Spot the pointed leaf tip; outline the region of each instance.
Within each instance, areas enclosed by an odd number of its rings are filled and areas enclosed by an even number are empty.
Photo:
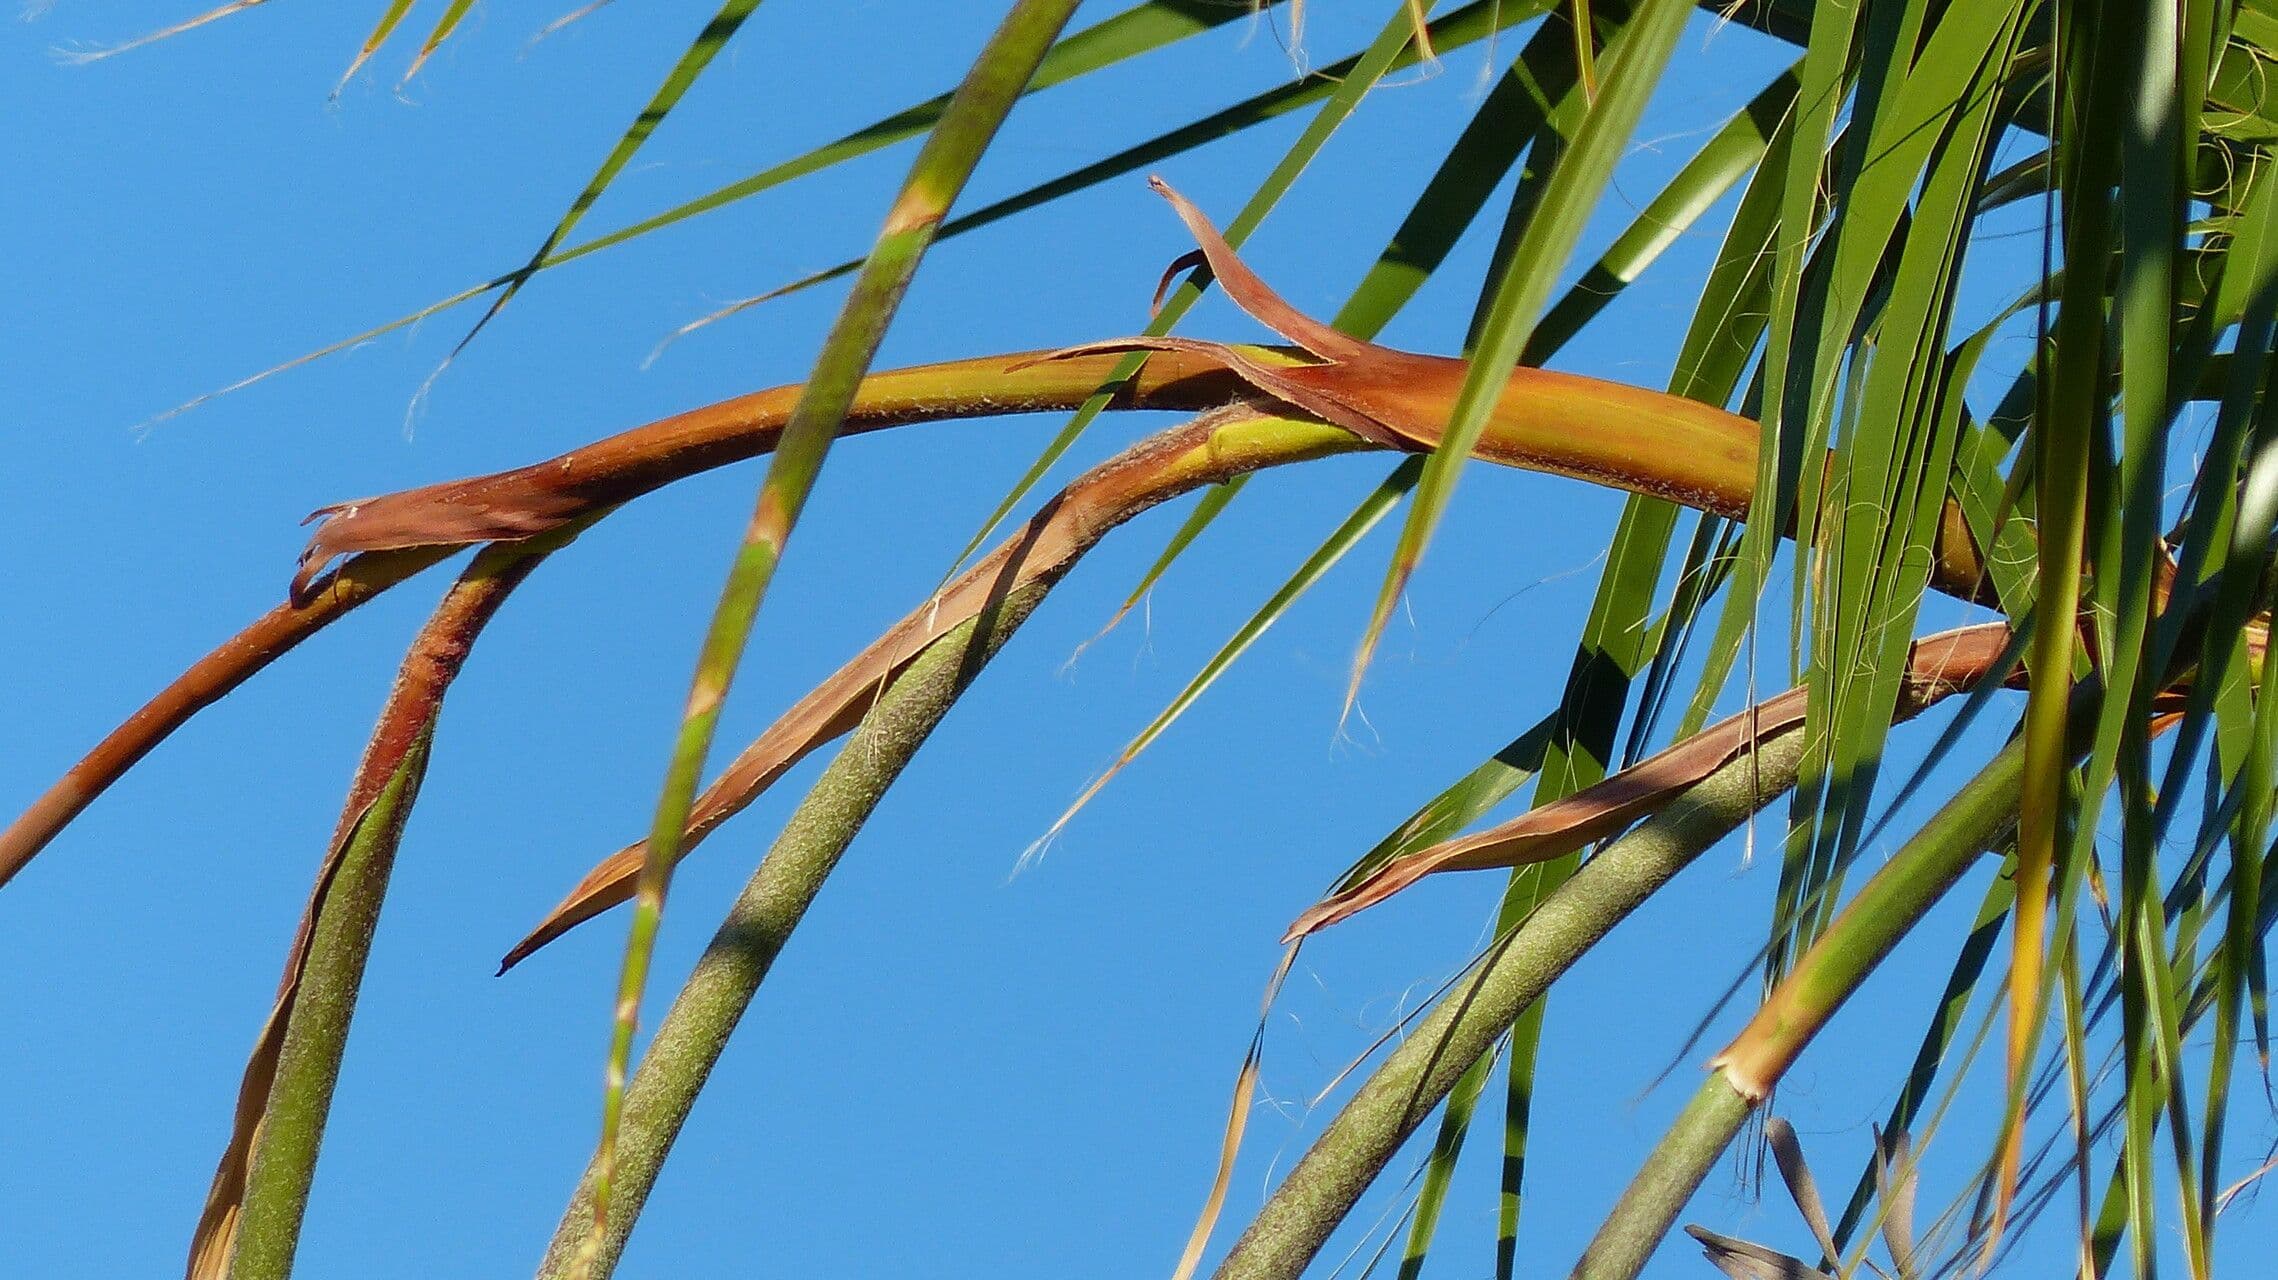
[[[1384,354],[1386,349],[1351,336],[1311,318],[1287,302],[1242,261],[1207,216],[1158,175],[1148,178],[1149,188],[1167,200],[1198,245],[1200,253],[1227,294],[1249,315],[1319,358],[1333,362],[1367,362]]]

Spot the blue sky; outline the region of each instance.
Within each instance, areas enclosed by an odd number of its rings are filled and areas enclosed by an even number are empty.
[[[1166,1275],[1207,1186],[1228,1094],[1284,924],[1388,827],[1551,705],[1619,498],[1570,482],[1474,467],[1342,736],[1337,721],[1347,663],[1391,540],[1383,528],[1029,868],[1019,854],[1380,476],[1385,460],[1357,457],[1262,478],[1133,619],[1073,662],[1179,519],[1159,511],[1103,545],[985,675],[869,825],[738,1032],[619,1274]],[[12,811],[186,663],[282,597],[307,511],[328,502],[532,461],[661,414],[801,377],[839,296],[821,289],[744,314],[642,361],[663,335],[715,307],[863,251],[911,151],[892,150],[539,278],[410,412],[413,394],[474,316],[462,309],[139,430],[168,407],[509,269],[525,259],[708,14],[702,3],[618,4],[533,47],[527,38],[567,6],[490,4],[400,93],[401,47],[326,101],[378,7],[277,3],[103,63],[59,66],[54,47],[117,40],[185,16],[185,6],[138,1],[56,9],[10,32],[0,86],[12,161],[0,208],[11,265],[0,411],[13,445],[0,511],[11,603],[0,805]],[[517,1275],[532,1266],[591,1143],[622,919],[586,928],[502,980],[494,961],[590,863],[644,827],[699,635],[759,473],[748,464],[643,499],[543,567],[490,632],[452,696],[378,941],[302,1246],[304,1275]],[[239,1074],[365,731],[439,580],[398,591],[303,647],[158,750],[0,895],[12,1158],[0,1164],[0,1247],[27,1276],[145,1276],[175,1269],[222,1142]],[[1521,1267],[1563,1269],[1696,1078],[1683,1036],[1750,959],[1776,876],[1737,842],[1712,854],[1580,966],[1552,1003]],[[1060,422],[1055,416],[913,428],[838,449],[765,610],[721,735],[738,744],[917,600]],[[996,6],[766,4],[585,224],[615,228],[953,86]],[[1136,174],[939,248],[913,288],[881,365],[1076,342],[1137,330],[1160,267],[1190,246]],[[1227,1213],[1237,1227],[1328,1114],[1307,1101],[1481,943],[1501,878],[1449,876],[1311,946],[1271,1023],[1264,1090]],[[1246,255],[1298,305],[1326,316],[1368,265],[1515,38],[1376,92]],[[1286,80],[1293,58],[1276,28],[1237,21],[1163,60],[1119,67],[1029,101],[975,178],[967,208]],[[1802,1064],[1781,1099],[1831,1183],[1847,1187],[1978,892],[1973,881]],[[1588,247],[1790,56],[1766,40],[1699,22]],[[1560,367],[1651,386],[1663,383],[1722,214],[1560,358]],[[682,867],[652,992],[659,1009],[816,767],[812,761]],[[1297,134],[1298,116],[1165,164],[1165,176],[1223,221]],[[1493,229],[1483,225],[1385,339],[1424,351],[1456,348]],[[1465,1277],[1488,1267],[1493,1160],[1466,1163],[1433,1270]],[[1806,1237],[1777,1195],[1757,1207],[1727,1163],[1688,1217],[1795,1250]],[[1359,46],[1392,6],[1314,2],[1302,54],[1323,63]],[[1108,419],[1078,450],[1089,463],[1168,419]],[[1213,297],[1184,331],[1241,341],[1260,331]],[[2267,1214],[2231,1228],[2229,1248],[2272,1242]],[[1708,1275],[1688,1244],[1648,1274]],[[1400,1211],[1390,1176],[1355,1223]],[[1966,1136],[1943,1149],[1956,1174],[1979,1153]],[[2245,1150],[2273,1136],[2259,1114],[2234,1139]]]

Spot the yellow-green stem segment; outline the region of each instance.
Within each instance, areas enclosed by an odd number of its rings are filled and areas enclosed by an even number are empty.
[[[1310,1264],[1361,1195],[1468,1069],[1569,966],[1662,885],[1793,783],[1805,735],[1792,731],[1764,741],[1711,774],[1651,818],[1585,863],[1439,1003],[1359,1089],[1271,1197],[1217,1271],[1218,1280],[1295,1280]]]
[[[592,1231],[571,1274],[588,1275],[607,1232],[614,1153],[640,1000],[678,846],[716,728],[718,714],[783,547],[916,268],[941,221],[1012,106],[1073,14],[1078,0],[1018,0],[981,52],[924,145],[784,427],[749,525],[706,636],[650,833],[617,995],[605,1086],[601,1133],[594,1162]]]
[[[193,1239],[189,1274],[193,1280],[285,1280],[290,1275],[353,1013],[403,831],[420,788],[441,703],[477,638],[516,587],[550,551],[574,534],[575,527],[522,546],[490,548],[454,584],[410,648],[351,788],[341,823],[312,892],[303,944],[297,941],[278,1008],[260,1037],[248,1069],[233,1136]]]
[[[1874,876],[1798,963],[1736,1040],[1713,1061],[1711,1075],[1647,1160],[1573,1269],[1572,1280],[1634,1280],[1746,1118],[1865,977],[2016,818],[2016,795],[2026,756],[2020,739],[2005,747]]]
[[[803,800],[739,896],[663,1021],[629,1086],[615,1171],[616,1205],[606,1234],[590,1260],[590,1276],[610,1276],[665,1159],[730,1036],[780,953],[841,857],[891,785],[972,679],[1046,593],[1040,583],[1014,591],[986,616],[966,622],[934,642],[897,676]],[[595,1167],[588,1167],[538,1270],[539,1280],[560,1280],[569,1273],[591,1230]]]

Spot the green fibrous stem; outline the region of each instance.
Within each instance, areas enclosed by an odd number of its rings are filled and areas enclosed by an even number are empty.
[[[783,547],[924,252],[981,155],[1075,9],[1077,0],[1018,0],[974,63],[922,149],[784,427],[752,517],[708,629],[648,840],[617,997],[592,1187],[594,1221],[574,1274],[589,1270],[607,1233],[616,1138],[622,1115],[625,1075],[667,885],[726,694]]]
[[[2025,746],[2020,738],[2003,749],[1870,880],[1789,974],[1738,1038],[1713,1063],[1711,1075],[1645,1163],[1572,1271],[1575,1280],[1630,1280],[1638,1275],[1704,1177],[1760,1101],[1876,965],[2016,819],[2016,794],[2024,769]]]
[[[234,1238],[211,1204],[196,1247],[227,1250],[229,1280],[283,1280],[290,1275],[351,1021],[404,828],[420,788],[442,699],[477,637],[509,595],[547,554],[584,526],[583,522],[524,546],[487,549],[451,589],[412,646],[351,789],[346,814],[312,896],[307,944],[278,1015],[286,1020],[257,1126],[252,1133]],[[248,1088],[257,1088],[270,1033],[267,1029],[249,1072]],[[234,1146],[219,1177],[226,1179],[236,1152]],[[216,1191],[228,1199],[226,1181]]]
[[[611,1275],[659,1171],[710,1072],[771,966],[846,849],[889,787],[975,675],[1040,601],[1050,584],[1038,583],[1012,590],[993,610],[941,636],[897,676],[805,798],[739,897],[666,1016],[628,1089],[618,1147],[614,1187],[617,1201],[606,1233],[589,1264],[594,1277]],[[588,1168],[539,1269],[540,1280],[556,1280],[570,1274],[593,1222],[594,1168]]]
[[[1218,1280],[1292,1280],[1304,1271],[1368,1186],[1464,1074],[1560,975],[1652,893],[1792,784],[1804,745],[1802,734],[1788,731],[1728,763],[1587,862],[1519,927],[1494,946],[1365,1082],[1276,1191],[1217,1271]]]
[[[282,1280],[290,1274],[346,1041],[403,824],[415,799],[427,757],[430,733],[424,729],[348,842],[317,917],[304,972],[252,1158],[235,1247],[228,1272],[230,1280]]]

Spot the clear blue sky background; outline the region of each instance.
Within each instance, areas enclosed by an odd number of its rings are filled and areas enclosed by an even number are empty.
[[[1285,923],[1392,824],[1551,705],[1619,498],[1572,482],[1474,468],[1376,668],[1349,741],[1336,736],[1345,667],[1391,539],[1383,529],[1026,873],[1016,857],[1385,469],[1365,457],[1262,478],[1129,623],[1063,670],[1176,526],[1159,512],[1104,545],[985,676],[866,830],[741,1028],[637,1235],[622,1275],[1166,1275],[1206,1188],[1230,1085]],[[0,229],[8,249],[0,543],[10,606],[0,804],[12,812],[184,664],[282,597],[307,510],[341,499],[527,462],[678,409],[801,377],[839,296],[822,290],[743,315],[640,363],[663,334],[718,305],[862,251],[911,152],[904,147],[542,277],[438,384],[406,436],[410,396],[473,317],[459,311],[136,432],[155,412],[521,263],[711,11],[683,0],[621,4],[526,50],[563,4],[492,3],[398,96],[399,46],[328,106],[326,94],[381,7],[285,1],[89,68],[56,65],[53,46],[121,39],[186,15],[180,0],[61,6],[7,37],[0,100],[9,140]],[[546,565],[493,628],[453,695],[378,942],[301,1252],[305,1275],[525,1274],[590,1149],[622,918],[583,930],[501,981],[494,961],[589,864],[645,825],[697,639],[759,473],[748,464],[643,500]],[[167,743],[0,895],[0,1061],[10,1082],[0,1253],[21,1276],[171,1275],[219,1153],[240,1071],[365,731],[438,581],[398,591],[301,649]],[[1698,1077],[1687,1031],[1750,961],[1776,875],[1738,843],[1715,852],[1580,967],[1552,1004],[1521,1261],[1525,1274],[1560,1273]],[[839,449],[764,614],[722,735],[737,744],[918,600],[1060,418],[918,427]],[[950,87],[994,20],[995,5],[777,0],[763,8],[585,225],[611,229]],[[1132,332],[1158,271],[1189,243],[1136,175],[938,249],[882,353],[887,366]],[[1329,1115],[1306,1101],[1480,944],[1501,877],[1437,882],[1311,946],[1272,1022],[1264,1084],[1221,1245]],[[1303,308],[1327,315],[1366,268],[1515,37],[1379,91],[1253,243],[1251,261]],[[969,208],[1287,79],[1293,62],[1274,27],[1239,21],[1184,50],[1056,89],[1021,108],[974,182]],[[1973,881],[1804,1062],[1780,1097],[1838,1197],[1865,1154],[1979,886]],[[1594,251],[1703,135],[1792,56],[1749,32],[1702,22],[1590,239]],[[1562,367],[1654,386],[1663,382],[1722,214],[1561,358]],[[666,919],[658,1010],[815,768],[812,762],[684,866]],[[1221,221],[1294,138],[1301,116],[1172,162],[1165,174]],[[1455,348],[1493,228],[1483,225],[1387,339],[1423,350]],[[1486,1273],[1495,1161],[1476,1150],[1451,1201],[1437,1274]],[[1777,1193],[1760,1208],[1728,1162],[1688,1216],[1800,1252],[1804,1231]],[[1323,63],[1361,44],[1392,5],[1315,0],[1304,53]],[[1214,297],[1186,330],[1244,340],[1260,331]],[[1085,441],[1087,463],[1162,422],[1122,417]],[[1965,1135],[1940,1149],[1946,1187],[1982,1153]],[[1355,1221],[1378,1227],[1406,1196],[1392,1176]],[[2245,1257],[2274,1240],[2264,1213],[2225,1237]],[[1710,1274],[1681,1242],[1649,1274]],[[2233,1139],[2244,1152],[2272,1136],[2259,1113]]]

